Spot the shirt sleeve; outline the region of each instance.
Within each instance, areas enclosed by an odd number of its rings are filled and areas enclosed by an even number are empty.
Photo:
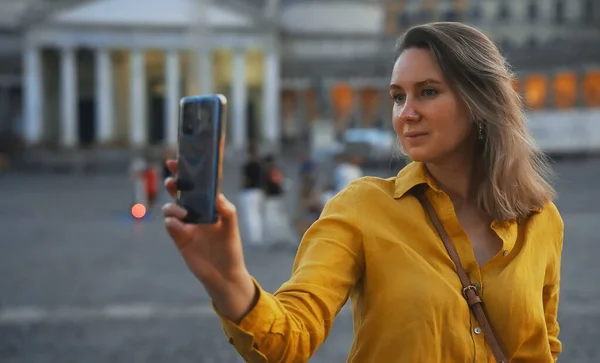
[[[247,362],[255,363],[270,362],[305,362],[311,357],[330,332],[335,317],[347,300],[350,292],[362,275],[364,268],[362,230],[358,213],[360,207],[357,202],[356,185],[352,184],[327,203],[320,218],[306,232],[299,247],[293,268],[291,279],[285,283],[273,295],[267,292],[255,281],[259,295],[256,306],[237,325],[218,314],[224,330],[230,342]]]
[[[560,282],[561,257],[562,251],[564,230],[564,226],[561,218],[559,216],[559,223],[557,223],[559,228],[559,238],[557,247],[551,257],[551,261],[548,268],[546,283],[543,290],[544,310],[550,349],[554,361],[557,361],[558,357],[562,350],[562,344],[558,337],[560,329],[557,318],[559,302]]]

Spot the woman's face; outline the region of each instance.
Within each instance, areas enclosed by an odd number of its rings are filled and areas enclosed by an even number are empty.
[[[473,145],[475,141],[474,123],[470,120],[466,107],[455,92],[449,87],[436,60],[428,49],[414,48],[409,48],[400,55],[394,66],[391,79],[390,94],[394,101],[393,112],[393,126],[404,150],[412,160],[424,162],[435,162],[469,150],[468,145]]]

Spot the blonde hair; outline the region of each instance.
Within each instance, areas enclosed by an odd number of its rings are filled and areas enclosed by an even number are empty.
[[[478,30],[462,23],[446,22],[437,22],[412,27],[398,41],[396,48],[397,58],[405,49],[416,48],[429,49],[436,59],[446,79],[468,108],[472,121],[483,126],[483,153],[482,158],[484,177],[476,193],[477,204],[493,218],[500,220],[509,220],[528,216],[532,210],[541,209],[546,202],[553,200],[556,194],[549,181],[553,174],[547,160],[527,128],[522,99],[512,86],[515,77],[505,59],[491,40]]]

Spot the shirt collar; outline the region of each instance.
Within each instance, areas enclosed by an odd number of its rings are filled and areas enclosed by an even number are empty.
[[[395,183],[394,198],[401,198],[407,193],[415,187],[419,185],[426,184],[431,188],[437,192],[441,191],[436,185],[425,169],[424,163],[412,161],[401,170],[396,176]]]
[[[402,197],[416,186],[426,184],[433,190],[436,192],[442,192],[440,188],[436,186],[434,181],[426,170],[425,165],[421,162],[412,161],[401,170],[396,176],[395,183],[394,198],[398,199]],[[534,207],[530,210],[533,212],[541,212],[542,208]]]

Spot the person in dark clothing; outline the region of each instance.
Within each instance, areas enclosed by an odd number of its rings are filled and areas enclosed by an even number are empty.
[[[242,168],[240,199],[240,217],[242,218],[245,229],[248,236],[248,244],[256,246],[260,246],[264,244],[264,201],[265,197],[264,186],[264,167],[259,158],[258,151],[256,145],[251,145],[248,150],[248,159]]]
[[[276,164],[275,159],[273,155],[268,155],[265,159],[265,181],[264,186],[265,192],[267,197],[274,196],[279,196],[284,193],[283,186],[284,179],[283,174]]]
[[[243,168],[243,172],[242,189],[260,189],[262,186],[263,172],[263,168],[259,160],[255,156],[255,154],[251,154],[250,158]]]
[[[316,219],[320,213],[320,208],[317,204],[318,200],[317,181],[317,165],[308,151],[304,151],[300,158],[300,165],[298,171],[298,199],[296,203],[295,227],[297,235],[302,236],[308,228]]]
[[[317,165],[308,152],[304,152],[302,156],[299,169],[300,194],[303,196],[309,195],[316,186],[317,174]]]
[[[266,242],[271,245],[278,243],[284,243],[288,244],[293,242],[293,236],[287,212],[285,206],[284,174],[278,166],[275,159],[274,155],[269,155],[264,159],[265,171],[265,181],[264,185],[265,197],[265,230]]]

